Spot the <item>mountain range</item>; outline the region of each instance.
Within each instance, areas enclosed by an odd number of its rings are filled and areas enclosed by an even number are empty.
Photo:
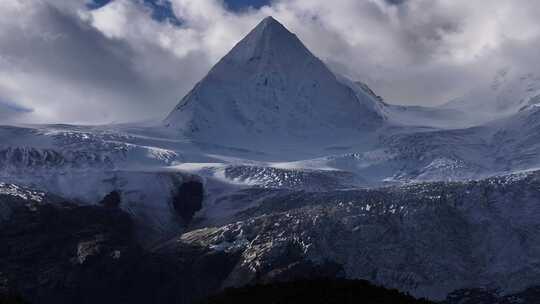
[[[508,70],[501,71],[490,84],[439,107],[403,106],[388,104],[364,83],[336,74],[304,46],[300,39],[272,17],[266,18],[243,39],[177,104],[164,120],[156,123],[91,126],[61,125],[0,125],[0,241],[8,246],[0,250],[0,270],[0,290],[14,290],[33,303],[61,303],[84,302],[80,295],[95,290],[112,298],[88,297],[99,302],[151,301],[188,303],[229,287],[239,287],[310,278],[360,279],[417,296],[454,303],[493,303],[494,298],[520,297],[526,304],[540,284],[540,208],[540,107],[540,79],[533,75],[514,75]]]

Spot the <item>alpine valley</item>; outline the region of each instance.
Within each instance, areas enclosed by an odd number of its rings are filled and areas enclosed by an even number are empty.
[[[0,126],[0,293],[17,294],[30,303],[193,303],[225,289],[312,279],[363,280],[419,298],[448,303],[538,303],[540,280],[540,168],[540,86],[540,76],[514,75],[507,71],[497,74],[493,83],[439,107],[401,106],[388,104],[365,84],[336,74],[308,50],[298,38],[272,17],[267,17],[241,41],[158,123],[91,126],[61,125]]]

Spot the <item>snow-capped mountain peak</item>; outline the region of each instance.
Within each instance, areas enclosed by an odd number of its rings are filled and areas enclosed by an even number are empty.
[[[293,64],[297,64],[296,59],[304,60],[313,55],[309,52],[295,34],[288,31],[285,27],[272,17],[267,17],[262,21],[242,40],[222,59],[228,63],[257,65],[263,67],[274,64],[278,65]],[[281,68],[287,67],[283,65]]]
[[[166,125],[197,141],[217,143],[240,146],[273,142],[281,144],[303,142],[325,143],[340,138],[351,136],[358,136],[360,132],[371,131],[383,121],[377,105],[380,101],[348,80],[331,72],[324,63],[309,51],[296,35],[292,33],[272,17],[268,17],[261,22],[224,57],[209,72],[166,118]]]

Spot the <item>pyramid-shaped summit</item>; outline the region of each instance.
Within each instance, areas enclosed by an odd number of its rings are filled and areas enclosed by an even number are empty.
[[[344,78],[337,76],[326,67],[324,63],[312,54],[297,37],[272,17],[267,17],[260,23],[225,56],[209,72],[181,101],[165,120],[166,127],[177,129],[185,135],[197,141],[231,145],[235,144],[294,140],[295,142],[308,141],[326,141],[348,135],[356,136],[360,133],[373,130],[383,120],[377,110],[379,101],[359,87]]]
[[[272,17],[267,17],[230,51],[223,60],[230,63],[258,65],[264,64],[268,65],[273,64],[278,65],[284,68],[296,63],[295,59],[300,59],[313,56],[297,37],[276,20]],[[219,63],[216,67],[220,67]]]

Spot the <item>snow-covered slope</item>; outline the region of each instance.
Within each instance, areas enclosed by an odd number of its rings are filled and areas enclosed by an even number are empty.
[[[527,107],[536,105],[540,103],[540,76],[533,73],[523,74],[519,74],[508,69],[500,71],[496,76],[491,83],[474,89],[464,96],[451,101],[441,106],[441,108],[457,110],[463,113],[463,119],[471,121],[478,125],[493,120],[505,117],[514,114]]]
[[[458,129],[472,126],[476,124],[470,120],[464,119],[462,110],[448,109],[437,107],[411,106],[405,106],[385,104],[384,111],[385,115],[390,123],[400,126],[410,126],[445,129]]]
[[[11,183],[33,188],[83,204],[91,205],[100,203],[110,193],[115,192],[119,194],[119,206],[135,218],[136,222],[144,227],[141,237],[152,241],[178,232],[184,221],[173,206],[180,185],[185,182],[196,179],[189,174],[176,171],[167,171],[165,167],[174,163],[179,157],[177,153],[169,149],[147,146],[138,142],[133,136],[108,128],[58,125],[49,126],[0,127],[0,183]]]
[[[484,127],[494,131],[492,138],[492,146],[497,148],[492,151],[493,157],[497,159],[497,163],[501,166],[504,166],[500,169],[509,172],[519,170],[525,170],[533,168],[540,168],[540,108],[534,105],[530,105],[524,107],[517,113],[506,118],[489,123]]]
[[[335,143],[371,132],[381,125],[383,118],[379,110],[379,101],[359,86],[348,80],[333,73],[303,45],[301,41],[272,17],[265,19],[224,57],[212,69],[178,105],[165,120],[166,125],[195,140],[237,146],[255,146],[296,142],[321,144],[327,142]]]

